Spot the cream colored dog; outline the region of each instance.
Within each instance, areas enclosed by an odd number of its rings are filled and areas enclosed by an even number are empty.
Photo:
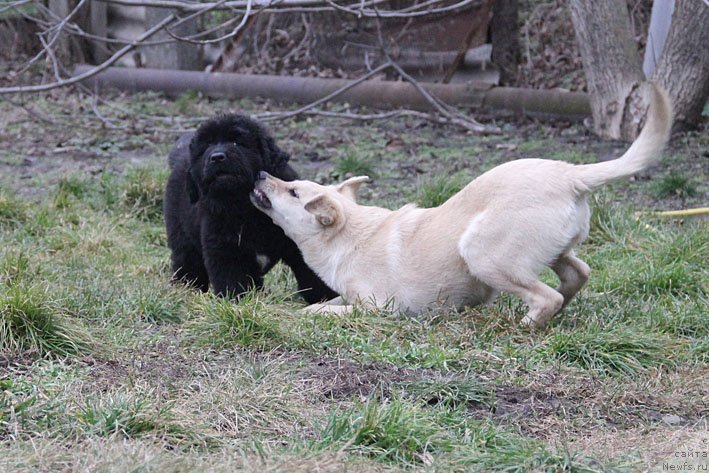
[[[588,236],[590,214],[588,196],[591,191],[609,181],[637,173],[655,162],[668,139],[672,121],[671,106],[665,92],[653,84],[651,105],[646,125],[637,139],[619,159],[595,164],[581,165],[542,159],[522,159],[503,164],[481,175],[438,208],[422,209],[410,204],[394,211],[382,208],[358,205],[355,201],[356,190],[368,177],[354,177],[336,186],[324,186],[308,181],[283,181],[264,173],[260,174],[251,201],[272,219],[300,248],[307,264],[341,296],[326,303],[309,306],[309,310],[343,313],[350,310],[353,302],[416,313],[438,302],[458,307],[491,301],[501,290],[519,296],[529,307],[523,323],[542,327],[573,298],[589,277],[590,267],[574,255],[573,249]],[[539,273],[548,265],[559,276],[560,284],[555,290],[538,280]]]

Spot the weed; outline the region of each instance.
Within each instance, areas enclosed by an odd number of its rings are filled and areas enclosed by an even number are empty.
[[[98,186],[102,197],[102,206],[108,208],[112,208],[118,204],[120,200],[120,196],[118,190],[117,180],[114,174],[107,172],[103,172],[100,174]]]
[[[677,171],[673,170],[659,180],[653,183],[652,188],[653,193],[659,198],[666,198],[672,196],[676,196],[682,198],[692,197],[696,195],[697,191],[697,184],[693,179]]]
[[[602,374],[610,374],[633,375],[652,367],[673,365],[669,341],[666,337],[641,331],[628,327],[618,327],[611,329],[589,327],[585,330],[577,330],[573,332],[556,332],[549,335],[537,351],[538,356],[553,358],[574,366]]]
[[[74,322],[67,320],[60,305],[45,289],[21,284],[12,284],[0,287],[0,354],[16,354],[29,351],[45,355],[63,356],[87,352],[90,345],[88,332]]]
[[[700,340],[709,340],[709,323],[707,323],[706,310],[709,305],[709,301],[706,296],[692,297],[687,296],[684,300],[677,301],[674,297],[665,302],[658,300],[651,300],[649,303],[653,308],[647,312],[653,323],[663,332],[683,337],[694,338]]]
[[[235,346],[248,347],[258,349],[266,349],[275,347],[280,343],[283,337],[276,321],[276,310],[265,303],[261,295],[254,291],[241,295],[238,303],[234,303],[230,299],[211,295],[204,295],[197,309],[203,314],[203,318],[195,321],[192,328],[194,333],[203,338],[206,343],[220,347]]]
[[[45,204],[33,210],[32,218],[28,220],[22,228],[23,231],[31,237],[37,237],[45,235],[49,229],[55,226],[57,221],[57,214]]]
[[[465,376],[458,378],[444,378],[400,383],[399,386],[405,394],[415,399],[419,399],[429,405],[445,404],[453,407],[469,405],[481,405],[491,409],[495,403],[495,394],[493,389],[474,379]]]
[[[421,463],[430,454],[452,451],[453,445],[451,439],[431,414],[414,404],[398,400],[381,402],[370,398],[366,403],[357,403],[354,408],[333,413],[313,445],[316,450],[333,447],[338,448],[350,448],[370,456],[387,461],[411,464]]]
[[[1,191],[0,192],[0,230],[5,227],[10,228],[17,226],[23,223],[27,220],[27,209],[24,202]]]
[[[160,409],[154,414],[150,413],[147,399],[124,399],[120,396],[116,398],[106,398],[96,402],[90,402],[81,407],[76,416],[79,421],[88,428],[89,433],[102,436],[108,436],[120,434],[128,438],[132,438],[151,431],[158,430],[161,424],[159,419],[169,411],[164,408]]]
[[[129,439],[134,439],[150,435],[158,438],[172,447],[180,447],[205,446],[209,444],[214,444],[214,439],[200,435],[190,429],[175,422],[171,404],[156,405],[145,396],[137,396],[120,392],[87,400],[79,406],[75,414],[81,434],[108,437],[120,436]]]
[[[4,284],[11,286],[18,283],[32,278],[37,270],[32,268],[28,257],[23,252],[3,255],[0,261],[0,284]]]
[[[448,466],[452,469],[477,472],[500,472],[511,473],[544,472],[597,473],[617,473],[634,471],[635,462],[614,464],[600,461],[595,458],[578,453],[573,453],[565,449],[554,451],[547,449],[540,443],[523,439],[518,436],[507,435],[505,441],[500,441],[501,435],[497,434],[492,438],[492,442],[485,444],[485,448],[481,451],[474,450],[470,451],[462,450],[453,455],[453,459]]]
[[[136,311],[141,320],[150,323],[163,323],[167,322],[174,323],[179,323],[185,318],[185,302],[176,291],[163,290],[151,291],[147,292],[141,291],[137,297],[137,304]]]
[[[45,433],[51,429],[53,432],[53,426],[61,415],[61,405],[47,390],[45,385],[40,385],[18,376],[9,376],[0,378],[0,440],[7,435],[16,435],[20,433],[32,433],[36,434]],[[45,382],[52,382],[49,372]]]
[[[450,176],[444,175],[424,181],[419,181],[417,186],[416,203],[419,207],[426,208],[436,207],[442,204],[459,191],[468,183],[468,179],[459,174]]]
[[[187,115],[194,114],[194,107],[199,98],[200,94],[197,90],[188,90],[182,94],[176,99],[174,103],[175,109],[179,115]]]
[[[689,351],[689,357],[697,363],[706,365],[709,361],[709,338],[704,338],[696,341],[690,344]]]
[[[336,176],[342,179],[350,176],[357,176],[364,175],[374,178],[375,174],[373,166],[370,160],[365,158],[359,157],[353,154],[347,154],[340,158],[335,162],[334,169]]]
[[[71,204],[72,200],[81,199],[89,192],[90,188],[89,182],[77,176],[69,176],[60,180],[54,195],[54,205],[58,208],[63,209],[69,207]]]
[[[601,190],[591,195],[591,208],[590,231],[587,243],[595,245],[606,243],[619,243],[627,247],[627,242],[639,233],[640,224],[638,220],[632,216],[629,209],[620,206],[616,203],[612,202],[610,194]]]
[[[141,167],[129,170],[126,175],[123,184],[123,192],[121,197],[121,201],[124,207],[133,214],[144,220],[153,221],[162,221],[162,215],[163,195],[168,173],[168,169],[158,168]]]
[[[605,285],[605,290],[617,290],[635,297],[640,294],[663,296],[670,295],[681,297],[685,295],[699,297],[706,294],[705,280],[707,272],[703,264],[709,257],[709,247],[705,242],[705,229],[700,225],[689,224],[680,232],[670,228],[661,231],[648,225],[644,234],[639,234],[634,238],[613,249],[613,254],[603,254],[604,264],[615,271],[614,277],[608,278]]]

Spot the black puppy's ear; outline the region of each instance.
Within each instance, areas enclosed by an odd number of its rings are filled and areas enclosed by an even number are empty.
[[[268,136],[264,133],[261,138],[262,155],[267,168],[273,173],[287,164],[290,158],[290,155],[279,148],[272,137]]]
[[[200,197],[199,188],[192,174],[192,170],[191,168],[186,172],[185,179],[185,183],[187,192],[188,192],[190,203],[193,204],[197,203]]]

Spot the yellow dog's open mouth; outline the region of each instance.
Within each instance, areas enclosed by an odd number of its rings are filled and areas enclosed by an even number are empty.
[[[252,202],[255,205],[264,209],[271,209],[272,207],[271,201],[268,198],[264,192],[257,188],[255,188],[251,194],[251,198]]]

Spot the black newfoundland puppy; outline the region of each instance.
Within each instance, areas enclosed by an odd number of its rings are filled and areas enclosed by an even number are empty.
[[[164,212],[169,247],[171,251],[173,279],[183,281],[205,291],[211,286],[215,293],[236,297],[254,287],[262,288],[264,274],[282,259],[294,272],[302,295],[308,303],[334,298],[337,294],[327,287],[305,263],[297,246],[264,214],[253,207],[249,195],[261,170],[285,180],[294,180],[299,176],[288,163],[289,155],[278,148],[274,141],[261,126],[246,116],[234,114],[219,115],[202,124],[195,133],[186,134],[179,139],[168,158],[171,171],[165,191]]]

